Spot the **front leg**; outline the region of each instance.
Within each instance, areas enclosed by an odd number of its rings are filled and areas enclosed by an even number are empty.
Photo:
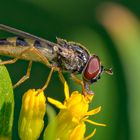
[[[72,73],[71,76],[72,80],[76,82],[76,83],[81,85],[82,87],[82,93],[85,97],[87,94],[87,93],[84,82],[82,81],[84,80],[79,79],[76,75]]]

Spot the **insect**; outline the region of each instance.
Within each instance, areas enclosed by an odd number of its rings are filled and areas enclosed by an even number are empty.
[[[32,61],[40,62],[51,68],[48,78],[45,84],[42,88],[43,91],[48,85],[51,78],[52,74],[54,71],[58,71],[59,75],[63,80],[64,78],[61,72],[66,72],[70,73],[73,80],[80,84],[81,84],[83,93],[85,95],[91,93],[90,88],[89,88],[91,84],[97,81],[100,79],[100,75],[104,72],[108,74],[112,75],[113,73],[111,69],[107,69],[103,67],[100,60],[98,56],[94,55],[91,55],[86,48],[81,45],[81,44],[73,42],[69,42],[63,39],[57,38],[57,43],[54,43],[39,37],[30,34],[20,30],[1,24],[0,25],[0,29],[14,34],[18,37],[12,37],[5,39],[0,39],[0,55],[4,55],[6,56],[13,57],[13,59],[1,62],[0,63],[1,64],[10,64],[14,63],[19,59],[28,60],[29,62],[26,75],[25,75],[13,86],[16,87],[22,83],[29,78],[32,65]],[[78,74],[82,74],[83,80],[78,79],[76,75]]]

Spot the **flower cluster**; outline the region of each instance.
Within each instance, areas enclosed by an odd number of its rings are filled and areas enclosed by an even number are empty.
[[[86,123],[84,122],[87,122],[94,125],[103,126],[107,126],[104,124],[98,123],[93,121],[89,119],[89,116],[95,115],[101,111],[101,106],[89,111],[89,105],[94,96],[94,94],[89,94],[85,95],[85,96],[77,91],[72,92],[70,96],[69,89],[69,88],[66,81],[64,83],[64,87],[65,99],[63,103],[59,101],[52,98],[48,97],[48,102],[54,105],[61,110],[59,112],[56,116],[54,120],[55,124],[55,128],[56,130],[54,134],[53,133],[54,140],[87,140],[91,138],[96,132],[96,128],[94,128],[93,132],[87,136],[85,136],[86,128]],[[46,99],[42,90],[38,90],[30,89],[24,95],[22,99],[22,105],[19,120],[19,125],[18,127],[19,131],[19,135],[22,140],[35,140],[39,138],[40,134],[43,129],[44,125],[44,117],[46,109]],[[49,123],[44,133],[44,140],[48,140],[47,134],[49,134],[50,133],[51,123]]]
[[[91,134],[86,137],[85,136],[86,126],[85,122],[87,122],[94,125],[103,126],[107,126],[104,124],[102,124],[89,120],[89,116],[94,115],[100,112],[101,108],[102,107],[98,107],[95,109],[88,111],[89,107],[89,103],[90,103],[94,95],[87,94],[89,95],[85,96],[81,94],[77,91],[72,92],[71,97],[69,93],[69,88],[66,82],[65,81],[64,86],[65,99],[64,103],[62,103],[59,101],[48,97],[48,102],[49,102],[54,105],[58,108],[60,109],[60,111],[56,117],[57,127],[57,131],[55,135],[55,140],[87,140],[92,137],[95,133],[96,131],[96,127]]]

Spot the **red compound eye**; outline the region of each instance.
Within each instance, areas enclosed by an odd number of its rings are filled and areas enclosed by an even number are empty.
[[[96,78],[100,72],[101,68],[100,61],[98,57],[94,55],[89,59],[89,60],[85,70],[84,71],[84,76],[85,80],[91,81],[91,80]]]

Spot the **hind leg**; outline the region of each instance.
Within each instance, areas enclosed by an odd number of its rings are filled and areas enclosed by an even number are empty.
[[[11,64],[15,63],[18,59],[19,58],[15,58],[13,59],[12,59],[0,62],[0,65],[4,65]]]
[[[8,64],[12,64],[16,62],[18,59],[22,58],[22,56],[26,53],[31,52],[37,56],[35,57],[38,57],[41,61],[43,63],[49,67],[52,68],[51,73],[52,75],[52,70],[55,71],[53,70],[58,70],[58,69],[53,67],[49,62],[47,58],[38,50],[34,47],[28,47],[28,48],[22,51],[16,58],[9,60],[1,62],[0,61],[0,65]],[[18,86],[24,82],[29,78],[32,65],[32,61],[30,61],[28,66],[26,74],[13,86],[14,88]],[[45,89],[47,87],[51,77],[49,74],[49,77],[44,86],[42,89]]]
[[[26,74],[12,87],[15,88],[27,80],[30,76],[31,69],[32,65],[32,61],[29,61],[29,62]]]

